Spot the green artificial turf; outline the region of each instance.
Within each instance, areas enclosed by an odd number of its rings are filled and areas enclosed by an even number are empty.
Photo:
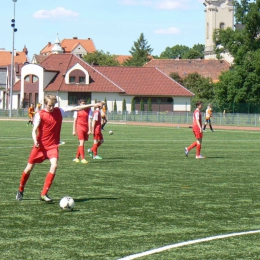
[[[15,199],[22,171],[26,165],[32,144],[31,127],[26,127],[26,122],[1,121],[0,152],[1,191],[0,210],[0,243],[1,259],[66,259],[115,260],[134,254],[186,241],[233,233],[260,229],[259,149],[260,145],[260,132],[228,131],[205,132],[203,141],[202,152],[207,158],[203,160],[196,160],[194,148],[187,159],[184,154],[184,148],[195,140],[191,129],[187,128],[117,125],[108,123],[104,132],[105,143],[99,148],[99,154],[104,160],[93,160],[87,155],[90,164],[77,164],[72,161],[75,156],[78,143],[76,137],[72,135],[72,122],[63,122],[61,139],[67,143],[60,147],[60,158],[57,174],[48,196],[55,200],[51,205],[38,200],[49,166],[48,161],[35,167],[26,186],[22,202]],[[256,233],[188,245],[139,258],[145,260],[198,259],[259,259],[260,251],[259,246],[260,234]],[[68,212],[59,209],[59,200],[65,196],[71,196],[77,202],[74,211]],[[92,135],[86,145],[85,151],[93,145]],[[113,135],[108,134],[109,129],[114,131]]]

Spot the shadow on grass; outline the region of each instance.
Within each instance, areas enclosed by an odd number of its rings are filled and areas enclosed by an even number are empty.
[[[84,202],[92,200],[116,200],[119,198],[83,198],[81,199],[74,199],[75,202]]]

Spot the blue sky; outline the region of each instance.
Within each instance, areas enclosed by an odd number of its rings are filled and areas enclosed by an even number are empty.
[[[15,25],[18,30],[15,34],[14,46],[17,51],[22,51],[25,44],[29,52],[30,60],[34,54],[38,54],[45,45],[49,42],[54,42],[58,34],[59,39],[77,37],[83,39],[91,38],[94,42],[97,50],[102,50],[111,54],[122,55],[129,55],[129,51],[142,32],[145,38],[153,49],[153,55],[159,55],[164,51],[166,47],[171,47],[178,44],[186,45],[190,47],[198,43],[204,44],[205,15],[204,10],[203,0],[73,0],[18,0],[15,4],[15,15],[16,21]],[[13,0],[5,0],[5,4],[1,6],[0,12],[1,22],[0,32],[1,30],[0,47],[12,51],[13,35],[11,25],[11,20],[14,15],[14,4]]]

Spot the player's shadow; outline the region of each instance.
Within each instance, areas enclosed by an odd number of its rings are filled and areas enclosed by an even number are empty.
[[[75,202],[79,202],[80,204],[80,202],[84,202],[92,200],[116,200],[119,198],[112,198],[106,197],[108,198],[86,198],[78,199],[74,199]]]

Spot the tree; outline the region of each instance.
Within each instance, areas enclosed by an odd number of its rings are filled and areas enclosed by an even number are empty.
[[[178,72],[172,72],[172,74],[171,72],[169,76],[176,81],[181,84],[183,84],[183,80],[180,76]]]
[[[134,46],[132,47],[130,51],[129,51],[132,57],[126,60],[123,64],[123,66],[142,66],[150,60],[151,60],[151,57],[150,57],[153,50],[150,46],[145,38],[143,33],[142,32],[138,40],[134,42]]]
[[[197,52],[201,53],[201,57],[205,57],[204,56],[205,45],[203,44],[196,44],[191,48],[194,50],[199,51]]]
[[[106,112],[108,108],[107,105],[107,101],[106,96],[104,100],[105,104],[105,110]]]
[[[144,111],[144,102],[142,98],[140,101],[140,111]]]
[[[232,27],[225,30],[216,30],[214,33],[214,40],[216,47],[216,53],[220,54],[223,51],[228,51],[234,58],[234,64],[231,70],[222,74],[219,82],[216,86],[216,96],[220,105],[224,106],[225,104],[230,102],[235,103],[248,103],[259,104],[260,96],[260,52],[260,40],[259,36],[260,28],[260,0],[256,0],[252,2],[248,0],[241,0],[241,3],[234,1],[234,3],[236,10],[235,16],[238,29],[232,31]]]
[[[113,111],[117,112],[117,105],[116,100],[115,98],[114,104]]]
[[[135,111],[135,102],[134,98],[132,98],[131,107],[131,112],[134,113]]]
[[[172,47],[167,47],[164,52],[161,53],[160,58],[175,59],[179,57],[182,58],[186,52],[190,50],[191,49],[187,46],[183,45],[176,45]]]
[[[148,105],[147,103],[148,109],[148,111],[152,111],[152,105],[151,98],[148,99]]]
[[[126,111],[126,101],[127,100],[123,99],[122,106],[122,112],[125,111]]]
[[[96,51],[92,53],[87,53],[89,54],[84,55],[82,59],[88,63],[91,64],[96,64],[102,66],[118,66],[120,65],[118,61],[117,60],[117,56],[115,55],[113,55],[108,52],[104,53],[101,49],[101,51]]]
[[[189,50],[184,54],[182,58],[185,59],[199,59],[203,57],[203,53],[202,55],[199,51],[192,49]]]

